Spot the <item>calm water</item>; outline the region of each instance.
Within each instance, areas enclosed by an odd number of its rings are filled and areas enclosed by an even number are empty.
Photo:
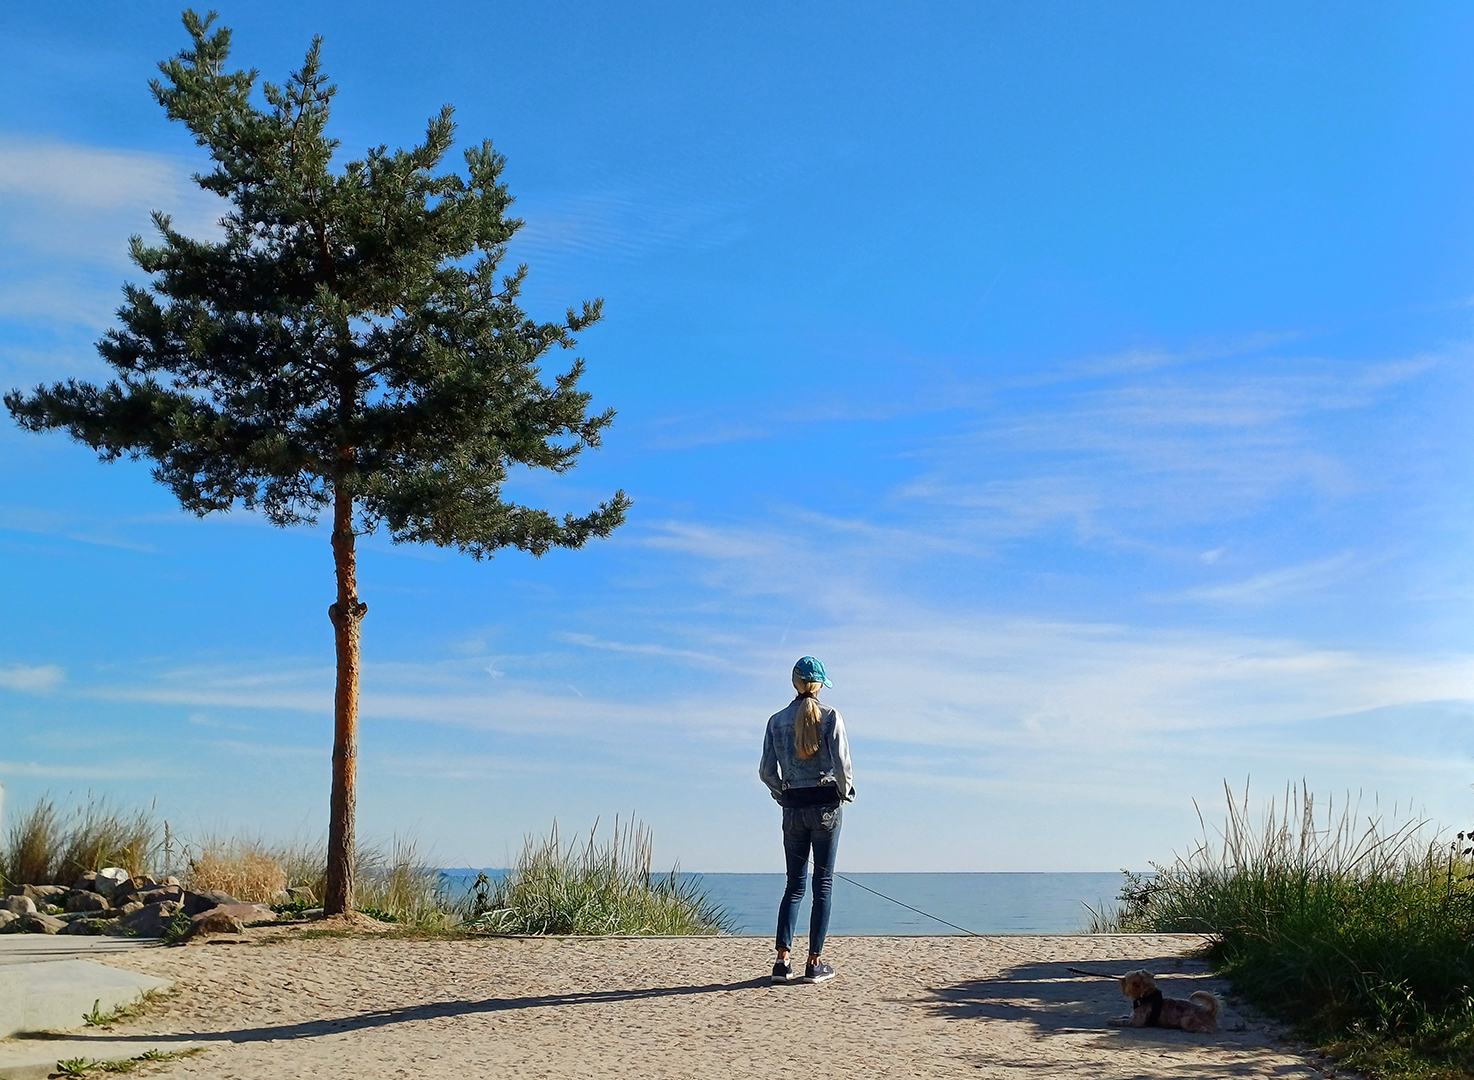
[[[1090,919],[1085,904],[1099,911],[1112,903],[1122,882],[1121,873],[853,873],[845,875],[863,885],[972,931],[985,934],[1055,934],[1082,932]],[[874,895],[836,877],[829,933],[837,935],[890,935],[957,934],[957,930]],[[698,880],[732,920],[736,934],[772,935],[784,884],[783,874],[708,873],[680,875]],[[809,913],[807,896],[799,916],[798,933],[806,935]],[[473,879],[476,871],[446,870],[447,877]],[[505,871],[486,871],[496,877]]]

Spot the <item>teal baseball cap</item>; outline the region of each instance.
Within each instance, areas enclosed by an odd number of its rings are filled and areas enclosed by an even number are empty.
[[[801,681],[811,683],[820,683],[826,687],[832,687],[832,683],[828,680],[823,663],[813,656],[803,656],[794,665],[793,672]]]

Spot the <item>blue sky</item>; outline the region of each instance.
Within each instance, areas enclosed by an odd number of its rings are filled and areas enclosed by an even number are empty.
[[[370,838],[411,831],[446,864],[500,865],[528,832],[636,811],[655,828],[658,858],[697,870],[778,870],[777,814],[754,775],[764,717],[787,702],[787,669],[804,652],[824,659],[852,734],[860,799],[847,818],[841,861],[853,870],[1115,870],[1186,848],[1229,784],[1271,796],[1292,780],[1465,828],[1474,818],[1470,724],[1474,717],[1474,351],[1474,13],[1450,3],[1352,9],[1288,4],[467,4],[441,19],[408,5],[306,2],[228,7],[238,62],[280,80],[321,32],[344,157],[416,140],[442,103],[456,104],[463,143],[494,139],[525,225],[511,257],[529,263],[528,309],[546,318],[587,297],[605,297],[607,318],[580,340],[597,406],[620,412],[603,448],[565,477],[515,476],[512,493],[559,510],[586,508],[621,486],[636,500],[626,528],[581,552],[474,562],[451,553],[362,540],[366,636],[359,829]],[[10,805],[93,790],[124,804],[155,799],[176,829],[316,836],[325,824],[331,727],[331,560],[323,529],[278,530],[244,512],[202,521],[184,515],[140,464],[101,465],[78,445],[0,427],[1,775]],[[156,207],[206,235],[221,208],[188,182],[204,159],[147,95],[153,65],[185,44],[176,7],[13,4],[0,17],[0,383],[106,376],[92,346],[119,305],[127,239]]]

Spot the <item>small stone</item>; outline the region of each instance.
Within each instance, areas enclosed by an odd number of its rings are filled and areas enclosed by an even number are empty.
[[[213,934],[238,934],[244,931],[243,921],[227,911],[223,905],[200,913],[192,918],[190,926],[182,939],[187,941]]]
[[[28,896],[22,895],[11,895],[0,901],[0,907],[9,912],[21,916],[36,913],[38,909],[34,900]]]
[[[161,937],[170,920],[175,912],[181,910],[182,904],[172,901],[165,901],[157,903],[145,905],[118,920],[110,932],[128,936],[151,937]]]
[[[66,896],[65,910],[69,913],[106,911],[111,906],[106,898],[95,892],[84,890],[75,890]]]
[[[67,923],[60,919],[39,912],[22,916],[21,924],[23,931],[31,933],[56,934],[66,927]]]

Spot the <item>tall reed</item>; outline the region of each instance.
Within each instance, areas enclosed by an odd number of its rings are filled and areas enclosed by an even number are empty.
[[[597,820],[581,848],[576,841],[562,845],[556,820],[548,837],[528,837],[515,867],[500,881],[480,880],[480,888],[464,903],[463,916],[468,929],[507,934],[549,935],[650,934],[691,935],[719,934],[729,928],[725,912],[712,903],[694,880],[682,880],[674,869],[665,876],[652,875],[652,837],[648,828],[633,818],[623,829],[617,817],[610,840],[599,841]]]
[[[1219,839],[1204,838],[1192,852],[1156,869],[1155,876],[1129,875],[1116,913],[1096,926],[1133,931],[1185,931],[1211,934],[1209,952],[1219,970],[1256,1004],[1294,1023],[1323,1044],[1340,1048],[1355,1066],[1383,1075],[1462,1076],[1474,1074],[1474,882],[1474,834],[1459,833],[1454,841],[1429,840],[1427,822],[1411,819],[1398,823],[1362,813],[1353,802],[1318,815],[1313,795],[1299,787],[1289,788],[1279,809],[1272,801],[1257,826],[1250,821],[1248,791],[1239,802],[1229,792],[1227,821]]]

